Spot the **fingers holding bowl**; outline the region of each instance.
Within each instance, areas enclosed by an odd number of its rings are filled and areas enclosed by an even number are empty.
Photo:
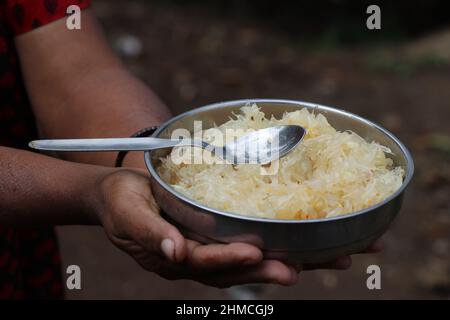
[[[381,238],[380,238],[375,241],[366,249],[362,252],[360,253],[378,253],[385,249],[385,241]]]
[[[188,251],[186,263],[192,267],[206,270],[211,269],[222,269],[240,266],[245,266],[258,264],[262,261],[263,257],[261,250],[252,245],[243,243],[219,244],[201,244],[198,242],[192,240],[188,240]]]
[[[350,268],[352,264],[352,260],[351,256],[342,256],[333,261],[325,263],[313,264],[305,264],[302,266],[304,271],[309,270],[326,269],[345,270]],[[383,240],[379,238],[371,244],[371,245],[361,252],[355,253],[358,254],[377,253],[381,252],[384,248],[385,244]],[[296,267],[299,268],[299,266]]]
[[[294,268],[276,260],[265,260],[253,266],[242,267],[228,270],[225,272],[215,273],[211,273],[203,277],[200,282],[217,287],[222,288],[230,287],[235,285],[252,284],[258,283],[275,284],[287,286],[294,285],[298,280],[298,273]]]
[[[184,279],[190,279],[211,286],[222,288],[251,283],[261,283],[285,285],[292,285],[296,283],[298,278],[297,271],[292,267],[280,261],[274,260],[263,260],[262,252],[257,248],[251,245],[242,243],[222,244],[211,244],[205,245],[191,240],[187,240],[187,254],[185,259],[181,262],[175,262],[168,259],[164,256],[153,254],[143,248],[141,255],[134,255],[139,264],[148,270],[152,271],[169,280]]]

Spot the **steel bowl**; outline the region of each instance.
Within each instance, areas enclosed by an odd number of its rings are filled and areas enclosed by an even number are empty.
[[[317,263],[330,261],[341,256],[362,251],[385,232],[400,210],[405,189],[411,180],[414,169],[413,160],[407,148],[392,134],[380,126],[357,115],[335,108],[299,101],[264,99],[253,99],[217,103],[194,109],[173,118],[160,126],[153,137],[169,138],[174,130],[184,128],[193,132],[193,120],[203,120],[203,129],[226,122],[233,112],[237,113],[241,107],[247,104],[255,103],[269,116],[281,117],[285,112],[291,112],[303,108],[325,115],[332,126],[339,130],[352,130],[368,141],[375,141],[390,148],[393,153],[391,157],[395,165],[403,167],[406,173],[402,186],[393,194],[383,201],[366,209],[337,217],[309,220],[285,220],[269,219],[245,216],[210,208],[184,196],[176,191],[161,179],[156,170],[160,158],[166,156],[170,151],[169,149],[145,152],[145,161],[151,176],[151,183],[155,199],[163,211],[165,218],[175,225],[189,238],[205,243],[220,243],[243,242],[254,244],[263,250],[265,257],[269,259],[277,259],[292,263]]]

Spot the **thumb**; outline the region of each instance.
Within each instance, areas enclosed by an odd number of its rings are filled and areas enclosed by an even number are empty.
[[[178,230],[177,228],[170,224],[159,215],[153,214],[152,218],[148,219],[146,231],[147,235],[143,237],[143,243],[140,244],[146,248],[156,250],[163,254],[168,260],[175,262],[179,262],[183,261],[187,254],[186,240]]]
[[[159,252],[169,260],[175,262],[179,262],[183,261],[187,254],[187,245],[186,240],[177,228],[168,222],[160,216],[158,207],[155,205],[150,204],[150,211],[148,207],[144,209],[143,216],[140,220],[145,223],[139,227],[141,236],[139,238],[138,242],[146,249]]]

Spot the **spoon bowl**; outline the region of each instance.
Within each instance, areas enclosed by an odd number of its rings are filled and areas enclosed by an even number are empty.
[[[150,137],[136,138],[115,138],[81,139],[58,139],[38,140],[32,141],[28,144],[32,149],[51,151],[79,152],[122,151],[145,151],[182,146],[190,146],[199,147],[210,151],[221,159],[233,164],[266,164],[286,155],[290,151],[302,140],[305,134],[305,129],[299,126],[291,125],[284,125],[271,127],[251,132],[229,143],[222,147],[212,145],[202,140],[192,139],[167,139]]]
[[[251,164],[266,164],[283,157],[289,153],[294,148],[298,145],[305,135],[306,131],[303,127],[295,125],[279,125],[251,132],[225,145],[222,149],[223,154],[221,158],[232,164],[240,164],[244,163]]]

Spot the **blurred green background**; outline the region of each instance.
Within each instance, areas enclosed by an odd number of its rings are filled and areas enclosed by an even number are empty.
[[[117,250],[108,242],[100,229],[84,227],[64,227],[59,229],[64,265],[79,264],[83,272],[83,290],[67,292],[69,298],[269,298],[303,299],[308,298],[362,298],[366,299],[393,298],[450,298],[450,130],[450,25],[447,1],[402,1],[376,2],[381,8],[381,30],[367,30],[366,25],[368,1],[224,1],[179,1],[96,0],[94,9],[114,50],[122,57],[129,69],[151,86],[171,108],[175,114],[207,103],[240,98],[279,98],[296,99],[334,106],[359,114],[381,124],[398,136],[411,149],[417,167],[414,180],[407,193],[402,211],[385,237],[386,249],[382,254],[355,256],[352,269],[342,272],[326,270],[302,273],[300,282],[295,287],[261,286],[221,290],[210,288],[188,281],[167,281],[142,270],[128,257]],[[382,290],[369,291],[366,287],[366,267],[371,264],[379,264],[382,270]]]

